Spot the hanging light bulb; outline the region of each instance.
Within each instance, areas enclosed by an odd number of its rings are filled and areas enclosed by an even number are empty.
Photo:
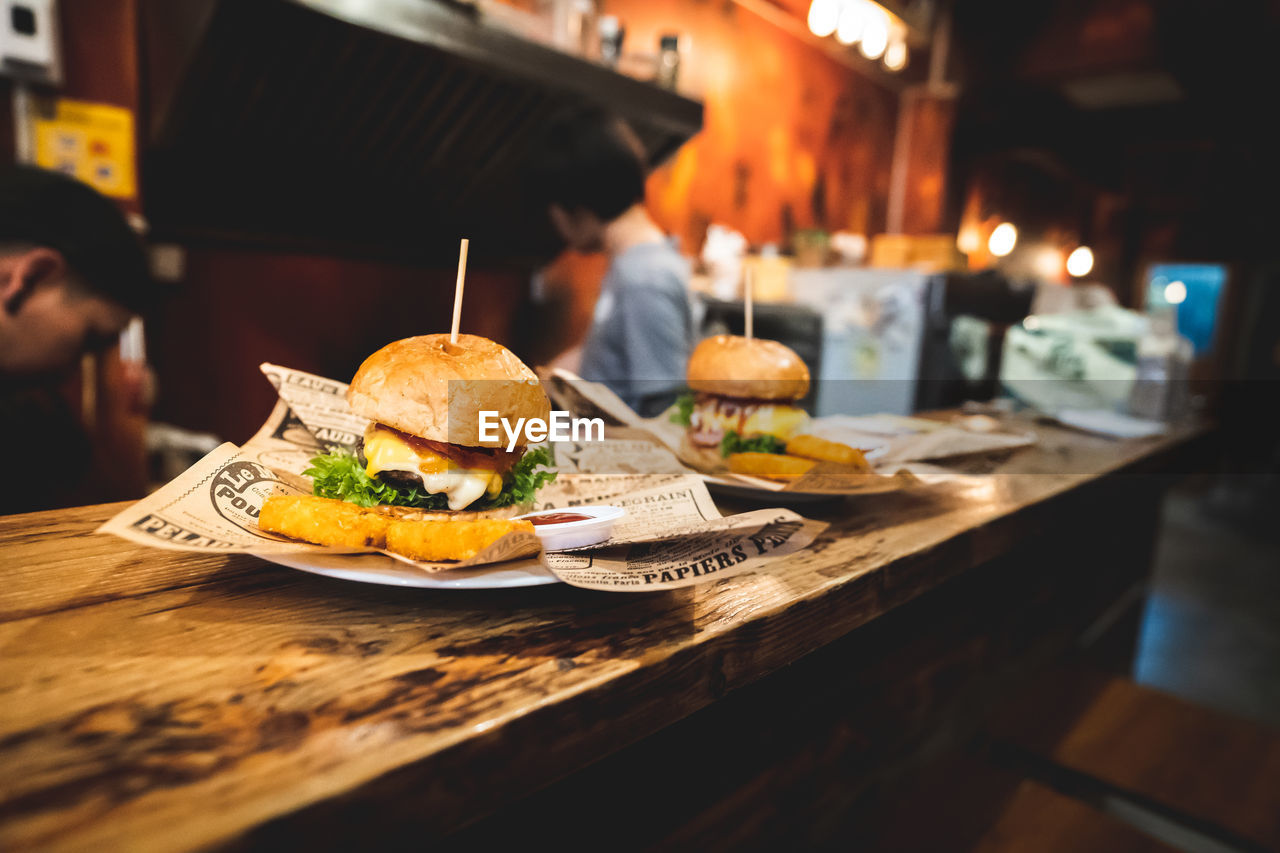
[[[815,36],[824,37],[828,36],[835,32],[842,13],[840,0],[813,0],[810,7],[807,20],[809,29]]]
[[[1040,277],[1047,280],[1058,280],[1064,267],[1063,253],[1058,249],[1050,247],[1045,247],[1038,252],[1033,261],[1033,268]]]
[[[1187,296],[1187,289],[1185,283],[1179,280],[1175,280],[1168,283],[1165,287],[1163,293],[1165,300],[1168,304],[1175,305],[1183,303]]]
[[[1071,252],[1066,261],[1066,267],[1069,274],[1077,278],[1085,276],[1093,269],[1094,257],[1090,248],[1086,246],[1079,246]]]
[[[1017,230],[1013,224],[1006,222],[1001,222],[993,231],[988,240],[988,249],[994,257],[1004,257],[1011,253],[1017,242]]]
[[[889,28],[890,24],[887,14],[877,7],[870,10],[861,33],[860,51],[864,57],[873,61],[880,58],[887,48],[889,40]]]
[[[896,39],[888,45],[884,55],[884,63],[887,68],[892,71],[899,71],[906,66],[908,55],[907,46],[904,40]]]
[[[872,13],[871,4],[865,0],[847,0],[840,13],[836,33],[837,41],[845,45],[851,45],[858,41],[862,36],[867,23]]]

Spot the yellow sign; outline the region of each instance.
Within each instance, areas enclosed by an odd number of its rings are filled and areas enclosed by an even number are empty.
[[[36,165],[65,173],[86,182],[105,195],[130,200],[136,195],[134,118],[130,110],[115,106],[58,98],[50,102],[33,117]]]

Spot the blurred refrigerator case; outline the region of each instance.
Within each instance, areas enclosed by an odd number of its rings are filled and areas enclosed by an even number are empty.
[[[978,273],[960,272],[940,273],[930,278],[928,286],[919,382],[915,401],[917,409],[936,409],[956,406],[968,400],[990,400],[1000,393],[999,373],[1006,328],[1023,320],[1029,312],[1036,291],[1032,283],[1016,281],[993,270]]]
[[[834,268],[792,270],[790,282],[793,301],[815,310],[822,318],[821,359],[815,415],[886,413],[908,414],[915,410],[930,281],[929,274],[907,270]]]

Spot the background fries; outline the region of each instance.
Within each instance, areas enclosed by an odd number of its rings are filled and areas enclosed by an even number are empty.
[[[754,452],[731,454],[728,458],[728,467],[733,473],[773,479],[789,479],[801,476],[817,464],[814,460],[779,454]]]
[[[810,435],[801,435],[790,439],[786,446],[786,454],[751,452],[731,454],[728,458],[728,465],[731,472],[744,475],[782,480],[795,479],[805,474],[820,462],[833,463],[852,470],[850,474],[870,474],[873,470],[860,450],[849,446]]]
[[[861,450],[849,446],[810,435],[798,435],[787,441],[786,450],[788,454],[814,460],[825,461],[852,466],[869,473],[872,469]]]

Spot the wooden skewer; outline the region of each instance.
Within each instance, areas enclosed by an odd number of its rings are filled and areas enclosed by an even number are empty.
[[[461,311],[465,282],[465,274],[469,244],[469,239],[463,237],[461,241],[454,301],[450,339],[450,343],[456,345],[460,326]]]
[[[749,340],[753,338],[753,281],[752,270],[750,266],[744,266],[744,309],[745,337]]]

